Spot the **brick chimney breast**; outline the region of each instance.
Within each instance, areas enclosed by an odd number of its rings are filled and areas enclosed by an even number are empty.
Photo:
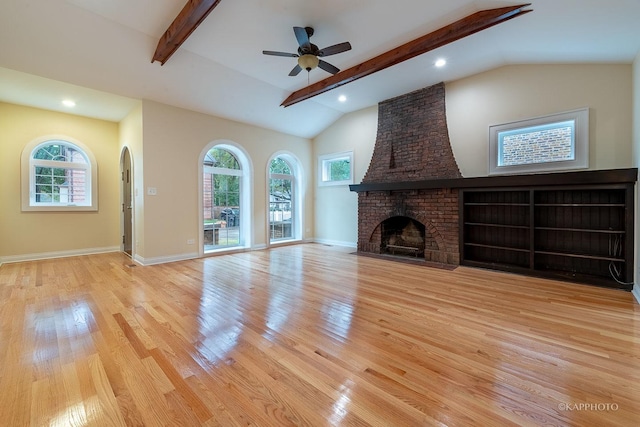
[[[368,170],[363,179],[362,183],[373,183],[415,181],[437,179],[460,178],[461,174],[451,149],[446,119],[445,94],[445,86],[443,82],[433,86],[381,102],[379,106],[377,137],[372,158]]]
[[[358,251],[375,254],[404,255],[426,261],[452,265],[459,265],[458,218],[458,190],[442,188],[405,191],[367,191],[358,193]],[[371,162],[362,183],[388,183],[462,178],[450,145],[446,119],[444,82],[433,86],[381,102],[379,107],[377,136]],[[419,244],[414,247],[412,241],[405,238],[405,229],[415,227],[424,231]]]

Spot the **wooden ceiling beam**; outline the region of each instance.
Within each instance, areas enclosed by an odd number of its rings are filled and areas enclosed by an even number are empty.
[[[382,54],[360,64],[338,73],[304,88],[292,93],[287,99],[282,102],[281,106],[287,107],[296,103],[313,97],[392,66],[458,40],[531,11],[522,9],[532,4],[528,3],[519,5],[485,10],[477,12],[428,34]]]
[[[159,61],[163,65],[218,4],[222,0],[188,0],[186,4],[168,28],[160,39],[153,57],[152,62]]]

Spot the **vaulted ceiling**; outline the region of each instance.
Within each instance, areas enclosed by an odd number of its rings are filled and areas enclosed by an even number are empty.
[[[533,0],[528,14],[487,29],[348,84],[285,108],[279,105],[290,95],[331,75],[318,68],[289,78],[288,74],[297,59],[262,55],[263,50],[296,52],[298,46],[292,28],[310,26],[316,29],[311,41],[321,48],[349,40],[353,49],[330,57],[329,63],[346,70],[480,10],[525,3],[509,1],[429,0],[316,0],[222,0],[164,65],[151,61],[160,38],[185,5],[186,0],[3,0],[0,4],[0,100],[62,111],[61,97],[76,98],[75,113],[117,121],[124,117],[137,99],[147,99],[309,138],[314,137],[345,113],[374,105],[380,101],[442,81],[450,81],[507,64],[548,63],[631,63],[640,50],[640,0]],[[447,59],[447,66],[438,69],[433,64],[437,58]],[[340,103],[337,96],[345,95],[348,101]]]

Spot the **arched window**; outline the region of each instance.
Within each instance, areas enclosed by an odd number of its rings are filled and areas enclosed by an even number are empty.
[[[204,157],[203,166],[203,198],[204,240],[205,252],[232,247],[243,246],[244,238],[241,225],[242,213],[242,182],[243,172],[239,160],[231,150],[218,146],[209,150]]]
[[[23,172],[23,191],[22,204],[23,210],[97,210],[97,166],[91,152],[79,143],[60,138],[51,139],[47,138],[42,138],[29,144],[23,152],[22,164]]]
[[[301,235],[300,228],[300,208],[298,192],[297,171],[297,161],[293,156],[285,154],[279,154],[270,161],[269,170],[269,239],[271,243],[275,243],[288,240],[299,239]]]

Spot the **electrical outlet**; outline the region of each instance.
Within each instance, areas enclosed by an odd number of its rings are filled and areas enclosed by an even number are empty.
[[[195,244],[195,239],[188,239],[187,242],[188,245],[192,245]]]
[[[148,187],[147,190],[147,194],[150,195],[154,196],[157,195],[157,188],[153,187]]]

